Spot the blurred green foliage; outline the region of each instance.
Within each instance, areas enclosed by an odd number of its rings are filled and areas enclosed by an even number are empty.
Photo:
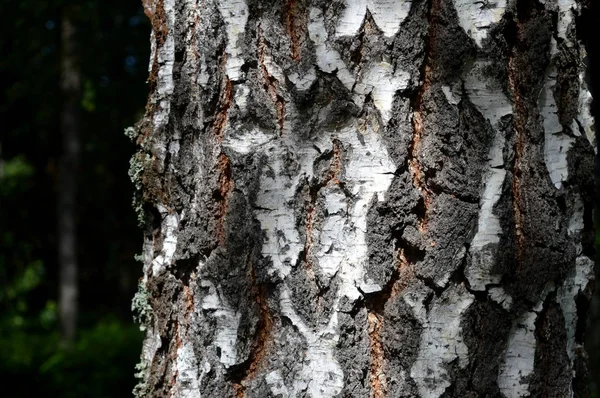
[[[110,316],[100,320],[92,327],[82,330],[74,345],[67,347],[61,345],[58,329],[57,304],[53,299],[47,300],[44,307],[36,312],[30,311],[28,304],[31,295],[44,279],[44,267],[39,260],[30,264],[18,275],[10,281],[0,293],[0,305],[6,310],[0,318],[0,375],[14,387],[9,394],[2,395],[8,397],[44,396],[55,397],[128,397],[134,382],[134,365],[138,360],[142,339],[142,335],[137,326]]]

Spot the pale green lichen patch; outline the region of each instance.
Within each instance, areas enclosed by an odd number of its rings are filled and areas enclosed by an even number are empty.
[[[146,330],[147,325],[152,321],[152,308],[149,302],[150,295],[148,291],[144,285],[140,284],[136,293],[132,301],[132,309],[134,321],[140,325],[140,330],[142,331]]]
[[[143,202],[140,194],[143,188],[143,174],[147,166],[151,161],[151,157],[149,154],[138,152],[130,160],[130,166],[128,174],[135,187],[136,192],[134,194],[132,204],[137,216],[138,224],[143,227],[145,221],[145,216],[143,206]]]
[[[146,397],[149,389],[148,388],[147,379],[146,375],[148,367],[147,363],[143,360],[134,366],[136,371],[134,377],[139,380],[132,392],[133,392],[134,397],[139,398]]]
[[[137,129],[134,127],[127,127],[124,131],[124,135],[128,137],[132,142],[135,142],[139,134]]]

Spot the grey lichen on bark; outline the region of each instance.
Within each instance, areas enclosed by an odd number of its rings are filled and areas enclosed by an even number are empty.
[[[144,230],[143,269],[138,305],[146,312],[140,391],[143,396],[334,397],[585,396],[582,322],[593,279],[592,193],[593,127],[583,59],[586,53],[576,36],[578,16],[585,11],[579,1],[299,0],[268,2],[253,0],[146,0],[143,7],[152,23],[149,99],[145,116],[129,134],[139,146],[131,171]]]

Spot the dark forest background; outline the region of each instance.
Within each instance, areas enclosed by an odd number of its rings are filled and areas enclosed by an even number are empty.
[[[142,243],[132,203],[133,188],[128,176],[129,160],[135,148],[123,132],[142,117],[148,90],[146,85],[149,51],[149,23],[138,0],[87,0],[77,1],[5,0],[0,3],[0,205],[0,379],[4,397],[129,397],[135,384],[134,373],[141,349],[142,333],[132,320],[131,303],[143,267],[133,257],[141,251]],[[76,222],[79,304],[76,338],[66,342],[61,330],[58,306],[60,278],[57,248],[61,237],[57,225],[62,211],[58,204],[63,143],[61,121],[69,95],[62,89],[64,46],[61,29],[66,17],[75,26],[74,49],[80,89],[75,93],[78,121],[79,159],[72,174],[77,182]],[[590,13],[578,20],[578,30],[590,53],[591,70],[597,70],[597,19]],[[599,380],[600,357],[600,323],[595,320],[588,329],[591,356],[590,381]],[[598,87],[598,78],[596,73],[591,75],[592,87]]]
[[[0,175],[0,377],[3,387],[2,397],[129,397],[135,383],[134,370],[141,350],[142,334],[132,320],[130,306],[141,272],[141,264],[133,256],[141,251],[142,237],[131,205],[133,188],[128,176],[129,160],[135,149],[123,132],[125,128],[134,124],[143,113],[148,91],[146,83],[150,47],[149,40],[150,27],[139,0],[70,1],[5,0],[0,3]],[[62,151],[61,117],[66,99],[61,89],[61,25],[67,9],[75,29],[74,41],[80,85],[78,96],[80,157],[76,172],[78,190],[76,208],[79,299],[77,338],[69,345],[62,344],[58,308],[59,278],[57,248],[59,236],[57,232],[59,171]]]

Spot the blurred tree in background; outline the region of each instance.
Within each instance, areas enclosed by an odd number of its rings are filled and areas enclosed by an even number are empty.
[[[149,27],[139,1],[61,1],[15,0],[0,3],[3,23],[0,27],[0,268],[0,378],[17,388],[6,396],[114,397],[130,396],[134,383],[134,367],[139,357],[142,335],[131,321],[130,304],[141,268],[133,259],[141,247],[141,237],[131,205],[131,185],[127,173],[129,159],[134,150],[122,131],[140,118],[146,98],[146,87]],[[60,118],[63,101],[60,90],[61,17],[65,8],[78,3],[78,11],[73,17],[77,32],[79,66],[81,75],[80,122],[80,161],[76,171],[78,196],[76,212],[79,297],[78,337],[70,348],[61,348],[58,322],[57,201],[59,159],[62,149]]]

